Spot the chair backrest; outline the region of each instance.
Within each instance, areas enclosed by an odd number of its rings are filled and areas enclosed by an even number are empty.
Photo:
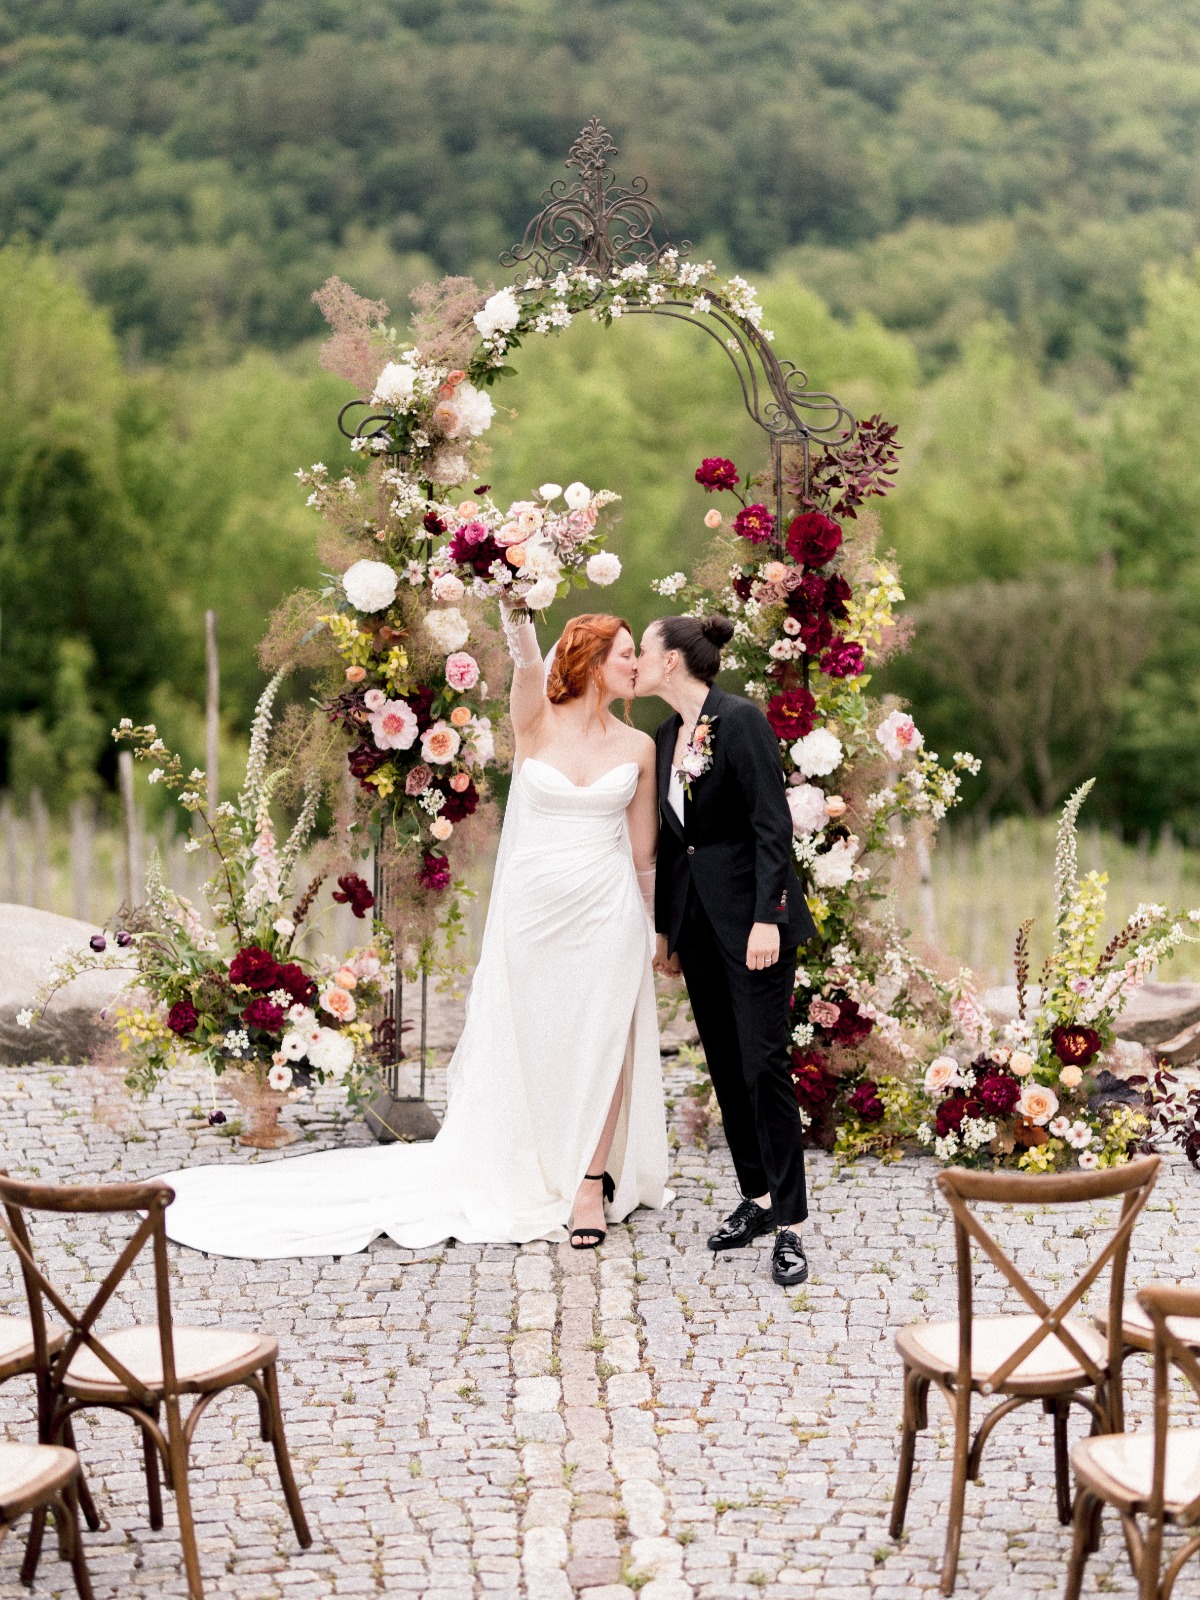
[[[1173,1368],[1180,1371],[1187,1379],[1196,1397],[1200,1402],[1200,1363],[1192,1344],[1171,1329],[1169,1318],[1177,1317],[1200,1318],[1200,1290],[1164,1285],[1154,1285],[1137,1292],[1137,1301],[1150,1317],[1154,1327],[1154,1458],[1151,1494],[1146,1508],[1152,1519],[1161,1518],[1165,1494],[1166,1460],[1170,1405],[1170,1375]],[[1200,1494],[1176,1513],[1176,1521],[1183,1525],[1194,1523],[1200,1516]]]
[[[1159,1175],[1160,1157],[1148,1156],[1117,1167],[1059,1175],[991,1173],[949,1167],[938,1174],[936,1181],[952,1212],[955,1228],[959,1310],[959,1383],[969,1386],[972,1366],[972,1327],[973,1287],[971,1248],[973,1241],[1039,1320],[1027,1338],[979,1386],[985,1394],[997,1391],[1046,1338],[1057,1337],[1096,1385],[1106,1380],[1093,1358],[1063,1323],[1109,1262],[1108,1369],[1115,1372],[1122,1345],[1122,1314],[1127,1256],[1132,1229]],[[1052,1307],[1017,1268],[971,1209],[971,1202],[1030,1206],[1090,1203],[1123,1196],[1120,1218],[1104,1245],[1059,1302]]]
[[[155,1398],[106,1346],[93,1329],[101,1313],[147,1244],[152,1249],[157,1313],[165,1389],[169,1395],[176,1391],[168,1263],[164,1217],[175,1192],[163,1182],[83,1186],[30,1184],[13,1180],[0,1168],[0,1230],[19,1258],[28,1302],[38,1379],[56,1389],[78,1351],[85,1346],[141,1404],[152,1404]],[[40,1267],[26,1218],[28,1213],[72,1214],[145,1214],[85,1308],[77,1314]],[[60,1350],[51,1358],[47,1335],[46,1305],[66,1327],[67,1337]]]

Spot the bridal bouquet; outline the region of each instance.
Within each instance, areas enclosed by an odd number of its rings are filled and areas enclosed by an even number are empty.
[[[928,1065],[923,1085],[932,1107],[917,1136],[943,1161],[971,1165],[1014,1164],[1022,1170],[1039,1172],[1120,1165],[1144,1143],[1151,1124],[1134,1099],[1113,1097],[1099,1078],[1117,1052],[1114,1021],[1127,999],[1183,941],[1197,942],[1187,927],[1200,923],[1200,909],[1176,919],[1161,905],[1142,905],[1107,943],[1100,945],[1106,899],[1105,874],[1078,875],[1076,820],[1094,780],[1087,781],[1070,797],[1060,822],[1055,859],[1055,922],[1053,942],[1035,991],[1029,987],[1028,920],[1015,940],[1018,1015],[994,1037],[991,1024],[975,999],[968,980],[961,983],[946,1048]]]
[[[277,1091],[317,1081],[345,1082],[360,1092],[373,1070],[368,1012],[381,1001],[391,956],[386,931],[375,927],[371,941],[341,961],[310,962],[298,949],[325,874],[316,874],[291,910],[292,879],[316,818],[318,792],[309,787],[293,828],[281,847],[276,840],[270,805],[283,771],[267,769],[267,747],[280,675],[275,675],[256,706],[245,782],[236,802],[223,804],[209,817],[202,797],[203,771],[187,774],[151,725],[136,727],[126,718],[113,736],[132,745],[136,758],[150,765],[149,781],[175,792],[181,808],[203,822],[218,864],[205,887],[207,915],[164,883],[156,856],[147,875],[145,904],[128,914],[123,927],[94,935],[87,950],[64,953],[19,1021],[30,1027],[57,990],[85,970],[128,970],[129,981],[109,1011],[124,1055],[130,1057],[127,1085],[147,1093],[183,1054],[199,1055],[217,1075],[234,1069]],[[336,896],[364,920],[374,901],[366,882],[351,872],[340,879]]]

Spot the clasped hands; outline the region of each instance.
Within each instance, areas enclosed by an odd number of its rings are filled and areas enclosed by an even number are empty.
[[[780,949],[779,926],[773,923],[754,923],[747,943],[746,964],[751,971],[763,970],[777,963]],[[652,968],[656,973],[669,977],[679,977],[682,970],[677,952],[668,954],[666,935],[657,932]]]

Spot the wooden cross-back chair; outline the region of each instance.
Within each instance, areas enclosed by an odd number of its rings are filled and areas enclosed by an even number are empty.
[[[141,1431],[151,1528],[163,1527],[160,1475],[175,1495],[187,1581],[192,1600],[202,1600],[202,1587],[188,1479],[190,1450],[197,1426],[211,1401],[227,1389],[244,1384],[257,1397],[262,1438],[270,1443],[297,1538],[303,1548],[312,1542],[287,1452],[277,1381],[278,1341],[266,1335],[219,1328],[177,1327],[173,1323],[164,1215],[175,1193],[162,1182],[88,1186],[56,1186],[17,1182],[0,1171],[0,1229],[19,1258],[28,1301],[38,1379],[45,1392],[44,1443],[54,1445],[68,1436],[74,1414],[94,1406],[130,1415]],[[35,1254],[25,1214],[41,1212],[74,1215],[142,1214],[132,1234],[84,1310],[77,1314],[41,1269]],[[146,1248],[152,1256],[157,1321],[98,1333],[97,1320]],[[31,1583],[37,1565],[45,1521],[45,1510],[35,1511],[22,1576]],[[47,1333],[46,1303],[64,1326],[55,1350]],[[185,1394],[197,1396],[185,1420],[180,1401]]]
[[[16,1520],[28,1511],[44,1516],[47,1506],[54,1510],[62,1554],[71,1564],[79,1600],[92,1600],[92,1591],[84,1557],[78,1519],[78,1496],[81,1480],[78,1457],[72,1449],[44,1445],[0,1442],[0,1545]]]
[[[1091,1414],[1095,1431],[1111,1430],[1110,1388],[1119,1378],[1121,1350],[1120,1315],[1130,1234],[1159,1173],[1160,1159],[1152,1155],[1116,1168],[1056,1176],[946,1169],[935,1179],[954,1216],[959,1314],[954,1320],[913,1324],[896,1332],[896,1345],[905,1369],[901,1454],[890,1528],[893,1539],[903,1532],[914,1462],[917,1433],[927,1427],[927,1397],[931,1382],[945,1395],[954,1419],[954,1463],[941,1592],[950,1595],[956,1580],[967,1480],[979,1480],[983,1450],[996,1423],[1019,1407],[1039,1400],[1053,1420],[1058,1515],[1064,1524],[1071,1520],[1067,1427],[1070,1404],[1080,1404]],[[1120,1219],[1103,1247],[1057,1303],[1051,1305],[1017,1268],[972,1210],[972,1202],[1022,1206],[1069,1205],[1094,1202],[1123,1196]],[[1029,1310],[1019,1314],[976,1316],[973,1309],[973,1245],[977,1246]],[[1109,1290],[1110,1332],[1105,1338],[1088,1322],[1071,1314],[1107,1265],[1111,1270]],[[971,1438],[972,1399],[975,1395],[1001,1397]]]
[[[1153,1329],[1154,1402],[1152,1427],[1131,1432],[1117,1432],[1078,1441],[1070,1453],[1078,1487],[1075,1510],[1075,1534],[1066,1592],[1067,1600],[1079,1600],[1086,1558],[1099,1547],[1101,1516],[1106,1503],[1119,1512],[1140,1600],[1169,1600],[1177,1576],[1188,1560],[1200,1550],[1200,1532],[1193,1532],[1162,1570],[1164,1528],[1172,1524],[1185,1529],[1200,1528],[1200,1426],[1170,1427],[1171,1371],[1181,1372],[1200,1402],[1200,1362],[1197,1358],[1194,1329],[1200,1314],[1200,1290],[1158,1284],[1142,1290],[1135,1297]],[[1141,1531],[1139,1517],[1146,1518],[1146,1532]]]

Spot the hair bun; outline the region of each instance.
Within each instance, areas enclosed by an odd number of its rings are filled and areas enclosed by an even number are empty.
[[[721,614],[711,614],[704,617],[701,621],[701,630],[705,637],[720,649],[733,637],[734,629],[732,621],[727,617]]]

